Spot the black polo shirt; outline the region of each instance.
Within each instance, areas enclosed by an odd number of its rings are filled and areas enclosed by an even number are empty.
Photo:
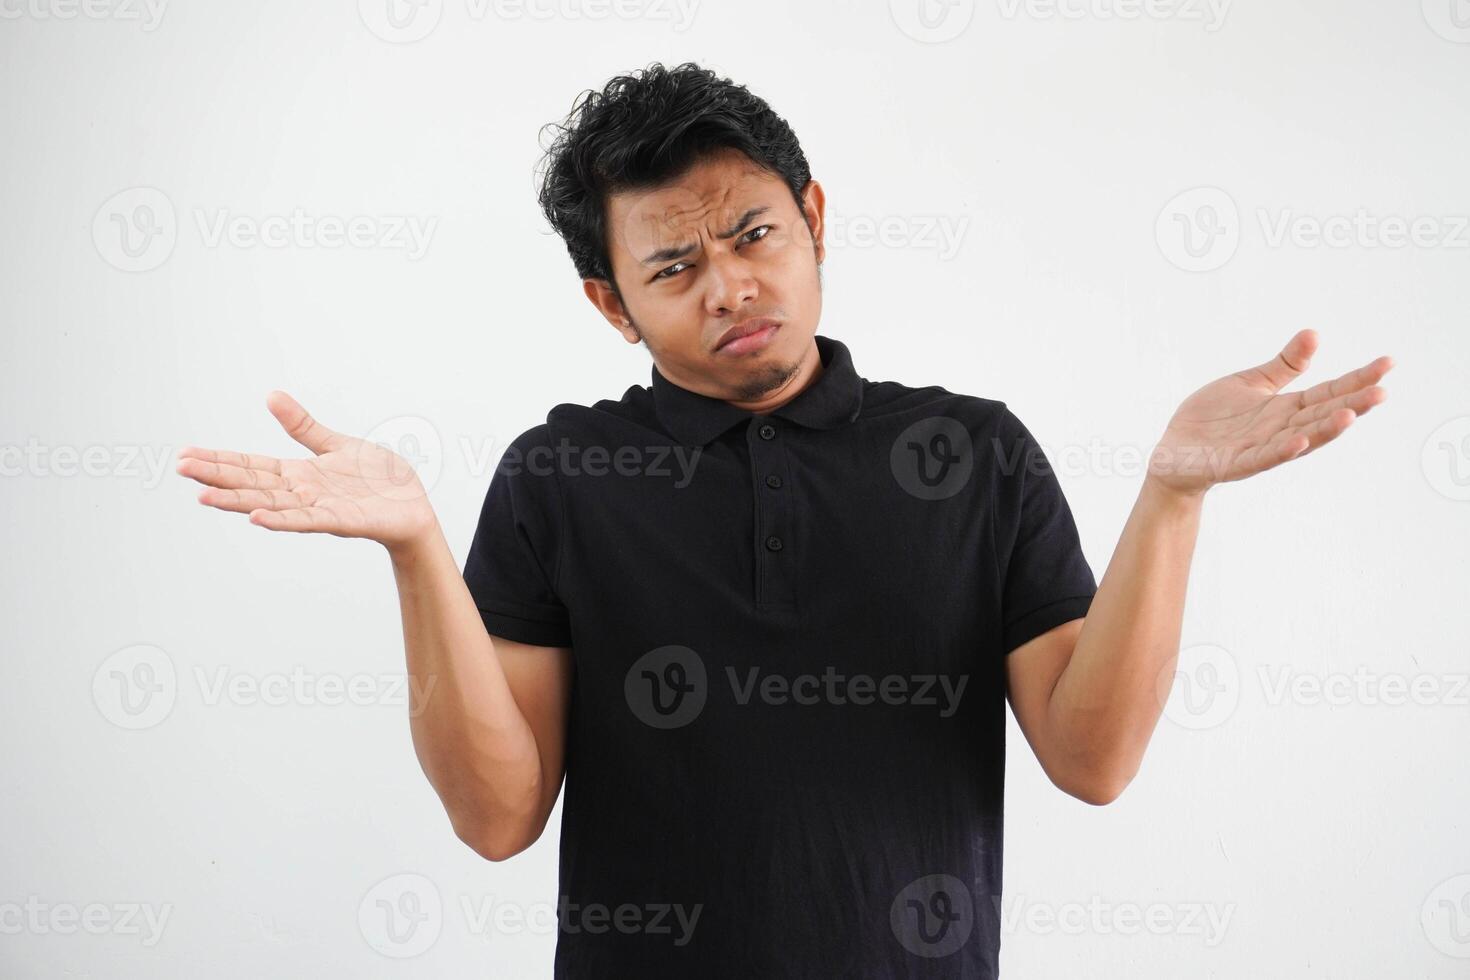
[[[562,403],[510,445],[491,481],[463,574],[490,634],[530,644],[572,647],[575,664],[567,737],[555,976],[576,978],[673,977],[995,977],[1000,937],[1006,654],[1029,639],[1086,613],[1097,587],[1059,483],[1031,434],[1001,401],[861,378],[844,343],[818,335],[823,372],[789,403],[760,416],[679,387],[652,368],[652,383],[590,406]]]

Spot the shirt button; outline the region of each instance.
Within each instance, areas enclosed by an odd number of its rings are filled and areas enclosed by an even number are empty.
[[[773,425],[767,423],[760,426],[758,433],[762,439],[770,440],[775,437],[776,431]]]
[[[771,551],[780,551],[783,546],[781,538],[777,536],[773,535],[766,538],[766,547]]]
[[[779,488],[783,485],[780,476],[772,474],[767,476],[765,480],[768,487],[775,488]]]

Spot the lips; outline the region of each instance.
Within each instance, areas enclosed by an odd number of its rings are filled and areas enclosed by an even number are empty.
[[[779,325],[780,321],[769,317],[752,317],[737,324],[725,332],[720,338],[715,349],[718,350],[724,347],[730,342],[760,331],[766,328]]]

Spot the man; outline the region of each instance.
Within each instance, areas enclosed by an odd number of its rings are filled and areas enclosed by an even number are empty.
[[[1100,587],[1082,553],[1070,510],[1036,440],[1002,401],[864,379],[845,343],[819,335],[825,199],[789,126],[745,89],[689,64],[615,79],[576,108],[549,153],[540,205],[568,248],[588,299],[626,341],[648,346],[652,383],[590,406],[563,404],[513,441],[492,480],[462,573],[409,466],[394,454],[325,428],[284,392],[267,400],[285,430],[318,456],[295,461],[188,448],[179,471],[210,486],[199,499],[271,529],[370,537],[387,546],[399,589],[410,673],[437,686],[411,729],[420,760],[458,835],[483,857],[502,862],[539,839],[564,780],[557,977],[993,977],[998,974],[1005,700],[1046,773],[1061,790],[1097,806],[1113,801],[1138,771],[1177,658],[1187,574],[1207,488],[1269,469],[1324,444],[1383,399],[1388,357],[1300,393],[1277,393],[1307,367],[1317,336],[1302,330],[1271,360],[1200,388],[1169,421]]]

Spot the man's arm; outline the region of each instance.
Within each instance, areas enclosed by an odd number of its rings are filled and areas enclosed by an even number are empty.
[[[207,486],[198,499],[201,504],[249,515],[252,524],[275,531],[328,534],[379,541],[390,553],[399,595],[413,701],[410,712],[412,737],[419,760],[444,805],[458,836],[483,856],[496,861],[525,849],[540,836],[559,791],[572,667],[570,648],[531,646],[489,636],[467,582],[456,565],[422,485],[409,462],[380,445],[340,433],[318,422],[289,393],[272,391],[266,405],[290,437],[313,452],[311,458],[293,459],[185,446],[179,452],[178,472]],[[471,555],[502,554],[475,550],[492,547],[488,535],[472,544]],[[492,502],[506,504],[510,497],[501,493]],[[504,547],[513,547],[514,536],[506,534]]]
[[[1358,417],[1382,402],[1388,393],[1377,384],[1394,365],[1387,355],[1305,390],[1280,394],[1280,389],[1307,369],[1318,342],[1315,330],[1299,330],[1273,359],[1213,381],[1189,396],[1175,413],[1150,457],[1148,473],[1112,559],[1085,618],[1061,625],[1021,645],[1008,655],[1007,672],[1011,701],[1019,723],[1048,775],[1060,788],[1092,804],[1111,803],[1135,776],[1168,696],[1177,659],[1188,571],[1197,538],[1204,494],[1215,484],[1244,479],[1303,456],[1340,436]]]
[[[571,648],[541,647],[490,636],[438,525],[413,546],[391,550],[393,567],[399,593],[408,669],[414,690],[428,692],[411,716],[412,738],[421,766],[443,803],[457,835],[480,855],[496,862],[520,852],[539,839],[557,799],[564,773],[565,730],[572,673]]]
[[[1173,671],[1177,661],[1188,572],[1198,534],[1203,495],[1181,495],[1146,479],[1117,547],[1085,617],[1058,626],[1020,646],[1006,656],[1009,697],[1017,721],[1048,777],[1061,789],[1086,802],[1100,806],[1114,800],[1134,777],[1163,709]]]

